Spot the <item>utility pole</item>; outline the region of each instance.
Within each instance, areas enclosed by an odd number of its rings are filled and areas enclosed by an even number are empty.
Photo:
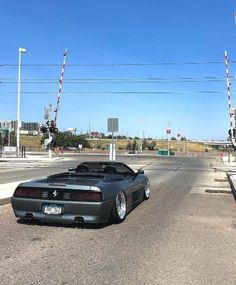
[[[143,117],[140,117],[139,121],[140,135],[140,151],[142,154],[142,146],[143,134],[142,125]]]
[[[168,157],[170,154],[170,147],[169,138],[169,134],[171,134],[171,130],[169,126],[170,126],[170,123],[168,123],[167,126],[168,126],[166,130],[167,138],[167,143]]]
[[[89,134],[89,140],[91,137],[91,125],[89,120],[89,128],[88,133],[89,131],[88,136]]]
[[[189,134],[187,131],[186,135],[187,133],[186,138],[186,146],[187,152],[187,156],[189,156]]]
[[[11,131],[10,133],[11,130],[9,125],[8,127],[8,146],[10,146],[10,142],[11,138],[10,139]]]
[[[177,136],[177,140],[178,142],[177,141],[178,145],[178,152],[180,152],[180,144],[181,138],[181,134],[178,130]]]
[[[50,104],[48,108],[45,108],[45,112],[44,117],[45,119],[48,123],[48,143],[49,141],[48,147],[49,145],[48,154],[50,160],[52,157],[51,144],[52,138],[50,130],[51,128],[51,119],[52,105]]]
[[[26,49],[20,47],[18,50],[19,61],[18,66],[18,92],[17,109],[17,157],[20,157],[20,96],[21,88],[20,90],[21,84],[21,57],[22,53],[26,53]]]

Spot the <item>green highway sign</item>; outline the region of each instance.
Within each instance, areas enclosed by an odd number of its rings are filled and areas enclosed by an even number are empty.
[[[8,128],[6,127],[0,127],[0,132],[4,132],[8,131]]]

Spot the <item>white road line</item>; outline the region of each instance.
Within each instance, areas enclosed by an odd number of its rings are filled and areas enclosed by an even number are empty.
[[[13,193],[17,186],[21,183],[26,182],[26,180],[22,181],[20,181],[9,183],[4,184],[0,184],[0,199],[4,199],[7,198],[12,197]]]
[[[27,182],[33,180],[38,179],[42,179],[42,177],[36,177],[34,178],[25,180],[17,181],[9,183],[0,184],[0,200],[3,199],[9,198],[12,197],[13,194],[16,188],[19,184]]]
[[[214,195],[226,195],[226,193],[210,193],[204,192],[209,189],[209,190],[220,191],[226,191],[230,193],[231,193],[231,188],[214,187],[195,187],[193,186],[190,192],[192,194],[205,194],[209,195],[207,194]]]

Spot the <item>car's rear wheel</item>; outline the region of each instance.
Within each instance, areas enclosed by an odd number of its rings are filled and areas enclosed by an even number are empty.
[[[126,197],[123,191],[119,191],[117,194],[114,204],[112,212],[112,222],[119,223],[125,220],[127,211],[127,206]]]
[[[144,200],[148,200],[150,196],[150,183],[149,182],[145,185],[144,194],[143,200],[144,198]]]

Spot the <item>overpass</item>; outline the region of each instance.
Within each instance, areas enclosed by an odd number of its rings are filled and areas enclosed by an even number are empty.
[[[208,140],[204,141],[195,141],[199,143],[204,143],[205,145],[214,146],[223,146],[227,147],[228,146],[232,146],[232,143],[230,141],[224,140]]]

